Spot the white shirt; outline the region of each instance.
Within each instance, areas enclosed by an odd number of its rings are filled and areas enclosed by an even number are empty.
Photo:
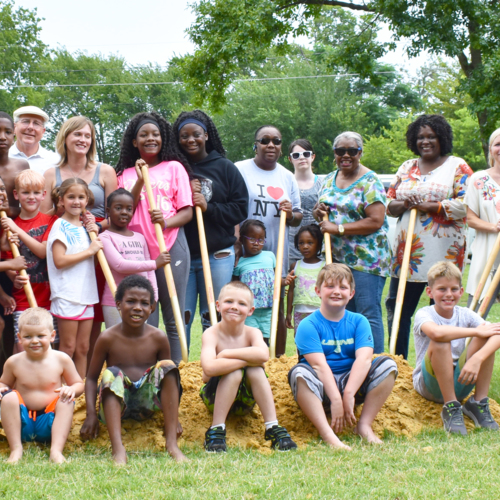
[[[43,175],[45,171],[52,167],[56,167],[60,159],[59,154],[48,150],[39,145],[38,151],[33,155],[28,157],[27,155],[19,150],[16,141],[9,150],[9,157],[14,158],[27,160],[31,169],[36,171]]]

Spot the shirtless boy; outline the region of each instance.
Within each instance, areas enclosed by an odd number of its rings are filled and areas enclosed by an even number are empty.
[[[229,413],[240,415],[248,413],[258,404],[265,421],[265,440],[271,440],[271,448],[283,451],[297,448],[286,429],[278,424],[272,391],[264,370],[264,364],[269,358],[269,352],[261,332],[256,328],[245,325],[246,318],[254,312],[253,295],[247,284],[236,281],[226,284],[221,290],[217,303],[217,309],[221,315],[221,322],[205,331],[202,337],[201,364],[203,371],[203,385],[200,391],[200,395],[209,410],[213,411],[212,425],[206,433],[204,445],[207,452],[226,452],[226,429],[225,422]]]
[[[167,452],[177,461],[188,460],[177,446],[178,428],[178,409],[181,390],[179,372],[175,364],[170,358],[170,345],[164,332],[145,323],[155,308],[154,292],[150,282],[142,276],[129,275],[119,285],[115,296],[116,304],[122,318],[122,322],[104,331],[96,342],[85,385],[87,416],[80,433],[83,440],[96,438],[99,431],[99,420],[107,425],[112,447],[113,458],[116,464],[125,464],[127,460],[126,452],[121,439],[121,420],[132,418],[139,421],[149,418],[157,410],[163,410]],[[107,367],[103,374],[99,388],[96,383],[105,362]],[[99,416],[95,410],[98,392],[100,401]]]
[[[83,393],[84,385],[71,358],[66,354],[52,349],[50,343],[54,341],[55,335],[51,313],[42,308],[33,308],[25,311],[19,318],[19,330],[18,337],[25,351],[11,357],[6,361],[0,381],[0,396],[2,424],[8,440],[11,452],[8,462],[15,463],[21,459],[23,452],[22,441],[51,442],[50,459],[57,464],[65,461],[62,452],[73,420],[74,399]],[[67,385],[63,386],[63,378]]]

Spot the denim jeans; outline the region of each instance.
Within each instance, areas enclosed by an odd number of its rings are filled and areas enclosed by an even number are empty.
[[[201,257],[196,259],[192,259],[190,268],[186,294],[186,332],[188,347],[190,346],[190,332],[196,310],[197,301],[199,295],[199,309],[203,332],[211,325]],[[234,247],[231,247],[209,254],[209,259],[212,279],[213,292],[216,301],[223,285],[231,281],[235,260]]]
[[[407,359],[408,355],[409,341],[412,317],[418,305],[421,296],[427,285],[425,282],[411,282],[407,281],[406,286],[401,315],[395,353],[397,355],[403,355],[404,359]],[[392,326],[399,283],[399,278],[391,278],[389,292],[386,300],[389,340],[391,336]],[[435,304],[431,299],[430,304]]]
[[[376,354],[384,352],[384,331],[382,315],[381,300],[386,278],[372,274],[351,269],[355,283],[355,295],[349,302],[346,308],[347,310],[361,314],[366,317],[370,324],[372,331],[374,342],[374,353]]]

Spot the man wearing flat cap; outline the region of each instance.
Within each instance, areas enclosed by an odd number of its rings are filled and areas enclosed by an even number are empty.
[[[13,116],[14,117],[16,141],[9,151],[9,156],[13,158],[24,159],[28,161],[30,168],[42,174],[49,168],[56,166],[60,158],[58,154],[50,151],[41,146],[40,142],[45,132],[45,124],[49,120],[49,116],[41,109],[35,106],[24,106],[14,111]]]

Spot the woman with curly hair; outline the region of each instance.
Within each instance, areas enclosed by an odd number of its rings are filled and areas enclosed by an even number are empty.
[[[396,237],[393,248],[392,277],[388,296],[386,302],[389,332],[390,336],[399,282],[399,276],[407,235],[407,231],[411,208],[416,208],[418,212],[412,243],[410,261],[410,274],[407,281],[396,348],[396,353],[407,358],[411,321],[421,295],[427,284],[427,273],[430,267],[438,261],[445,260],[452,261],[461,271],[464,265],[466,229],[466,208],[463,202],[469,178],[472,174],[472,170],[464,160],[450,155],[452,148],[452,130],[445,118],[439,115],[423,115],[409,125],[406,134],[407,146],[418,158],[409,160],[401,165],[387,193],[388,200],[387,215],[399,218],[396,229]]]
[[[470,179],[464,202],[467,207],[467,224],[477,232],[472,246],[472,259],[469,272],[466,291],[469,295],[468,306],[470,305],[486,263],[495,245],[500,228],[500,127],[492,133],[489,140],[489,154],[488,161],[490,169],[475,172]],[[491,282],[492,273],[490,273],[482,292],[480,299],[482,301]],[[486,318],[495,301],[493,297],[482,318]],[[500,262],[500,256],[498,256],[492,269],[497,269]],[[500,291],[500,285],[492,296],[496,297]],[[481,306],[479,302],[477,307]]]
[[[222,286],[231,281],[235,260],[234,245],[236,241],[235,226],[247,218],[248,208],[248,192],[242,176],[234,164],[225,157],[225,152],[216,127],[211,118],[200,110],[181,113],[173,125],[173,130],[176,140],[189,162],[195,177],[191,182],[194,205],[200,207],[202,211],[210,262],[214,297],[218,297]],[[194,316],[199,295],[200,303],[199,307],[203,331],[211,326],[201,256],[197,219],[195,217],[184,227],[191,256],[191,262],[186,299],[186,333],[189,347],[190,341],[190,331]]]
[[[132,231],[143,234],[148,244],[151,259],[156,259],[160,252],[154,228],[155,222],[161,225],[166,246],[171,256],[173,275],[181,312],[184,313],[186,289],[189,274],[190,262],[189,251],[183,227],[193,218],[192,195],[190,185],[191,169],[183,154],[179,152],[170,124],[158,114],[154,113],[140,113],[134,116],[127,127],[122,140],[119,160],[116,169],[118,177],[118,185],[132,192],[134,199],[135,212],[128,227]],[[171,350],[171,359],[178,364],[182,358],[179,338],[163,269],[156,269],[159,300]],[[142,160],[148,165],[151,184],[157,208],[150,211],[140,167]]]

